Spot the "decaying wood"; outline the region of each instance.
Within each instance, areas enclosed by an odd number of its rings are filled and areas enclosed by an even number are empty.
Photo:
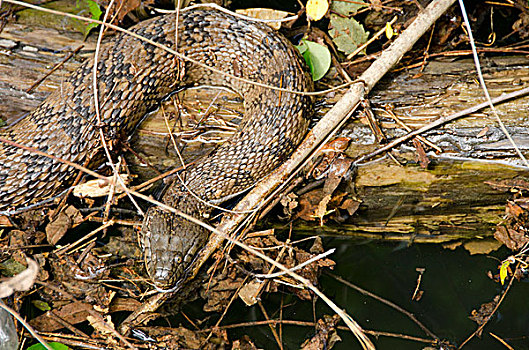
[[[414,164],[401,167],[386,159],[361,166],[356,179],[357,195],[363,202],[359,215],[354,220],[354,231],[368,232],[391,218],[384,232],[402,232],[402,228],[389,224],[404,221],[406,216],[414,215],[430,227],[432,233],[441,232],[447,221],[457,226],[480,230],[497,221],[502,213],[501,205],[511,194],[492,189],[484,180],[500,181],[527,175],[523,169],[493,161],[515,161],[514,154],[489,112],[485,110],[429,133],[426,137],[444,151],[442,155],[433,156],[431,165],[425,170]],[[34,108],[74,70],[81,60],[93,51],[93,39],[83,43],[81,34],[36,26],[29,35],[26,26],[14,23],[6,26],[0,36],[0,116],[9,123]],[[389,109],[403,122],[413,128],[421,127],[440,116],[444,116],[483,101],[482,94],[476,81],[471,59],[431,61],[422,73],[417,75],[418,69],[393,73],[391,77],[385,78],[369,96],[375,112],[388,136],[401,136],[404,132],[384,109]],[[133,138],[132,149],[160,171],[180,164],[169,140],[164,115],[169,116],[171,128],[180,126],[175,121],[174,101],[169,101],[162,110],[147,119]],[[529,82],[528,58],[522,57],[494,57],[484,60],[485,78],[493,96],[519,89]],[[529,123],[523,111],[528,110],[529,98],[521,98],[498,106],[500,116],[522,149],[527,149],[529,140]],[[371,131],[362,119],[347,126],[341,134],[351,137],[353,141],[347,153],[354,158],[376,149]],[[187,93],[186,106],[194,105],[196,110],[207,110],[210,101],[218,93],[210,91],[203,94],[194,90]],[[72,50],[84,44],[82,50],[29,94],[24,91],[56,65]],[[197,142],[185,144],[185,155],[188,160],[212,148],[218,138],[229,132],[230,126],[210,139],[211,143],[200,147]],[[414,162],[416,156],[412,144],[399,148],[397,159]],[[134,166],[141,162],[135,157],[129,157],[134,171],[144,177],[154,175],[144,166]],[[243,108],[234,104],[232,95],[227,104],[221,96],[214,107],[219,104],[227,109]],[[459,218],[463,215],[468,216],[468,221],[448,220],[453,216]],[[339,98],[338,94],[327,98],[331,103]],[[484,161],[472,160],[478,157]]]

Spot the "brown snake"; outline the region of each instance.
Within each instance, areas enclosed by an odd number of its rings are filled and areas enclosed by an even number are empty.
[[[227,86],[239,93],[244,98],[245,114],[239,128],[233,136],[207,156],[183,170],[162,197],[162,202],[202,220],[207,219],[212,210],[208,202],[218,204],[247,190],[283,162],[304,137],[312,109],[312,101],[309,97],[249,84],[185,61],[157,47],[124,34],[119,34],[102,45],[98,63],[97,78],[101,124],[97,123],[92,85],[93,60],[88,60],[36,109],[17,123],[0,132],[2,138],[81,165],[93,166],[101,147],[99,128],[103,129],[107,141],[115,142],[132,131],[147,112],[154,109],[163,98],[180,86],[198,83]],[[235,76],[293,91],[313,91],[312,82],[298,53],[289,42],[266,25],[243,19],[215,10],[181,11],[178,27],[178,51],[190,58]],[[208,239],[209,233],[204,229],[158,207],[150,207],[142,224],[141,235],[147,272],[158,287],[169,288],[184,276],[190,264]],[[79,171],[59,161],[0,141],[0,213],[23,207],[56,195],[73,181]],[[131,31],[169,47],[175,47],[175,13],[145,21],[133,27]]]

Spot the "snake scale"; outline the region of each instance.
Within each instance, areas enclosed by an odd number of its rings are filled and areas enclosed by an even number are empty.
[[[87,60],[53,93],[36,109],[15,124],[0,132],[2,138],[80,165],[95,166],[95,156],[101,149],[99,127],[103,129],[107,142],[115,143],[133,130],[146,113],[156,108],[162,99],[179,87],[197,83],[230,87],[243,97],[245,109],[243,120],[234,135],[211,153],[183,170],[162,196],[161,201],[199,219],[206,220],[212,210],[208,202],[217,204],[245,191],[283,162],[300,142],[306,133],[312,109],[312,101],[310,97],[255,85],[233,78],[238,77],[293,91],[313,91],[312,81],[298,52],[286,39],[264,24],[239,18],[217,10],[199,9],[179,13],[178,39],[175,45],[175,14],[164,15],[140,23],[129,30],[168,47],[178,47],[179,52],[196,61],[230,74],[234,77],[212,72],[203,66],[187,62],[160,48],[125,34],[117,34],[102,45],[98,60],[97,73],[100,119],[98,124],[92,86],[93,60]],[[189,266],[210,235],[202,228],[158,207],[149,208],[142,223],[141,236],[147,272],[157,286],[163,288],[170,287],[185,275]],[[55,195],[72,183],[79,172],[63,162],[0,141],[0,212],[27,206]]]

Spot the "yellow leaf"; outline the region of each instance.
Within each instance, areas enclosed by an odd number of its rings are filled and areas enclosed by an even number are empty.
[[[329,6],[328,0],[309,0],[307,3],[306,8],[307,16],[312,20],[317,21],[321,19],[327,13]]]
[[[393,30],[393,29],[390,23],[388,22],[387,21],[385,28],[385,33],[387,38],[390,39],[396,34]]]
[[[501,266],[500,269],[500,281],[503,286],[507,276],[508,268],[510,264],[510,262],[508,258],[507,260],[503,261]]]

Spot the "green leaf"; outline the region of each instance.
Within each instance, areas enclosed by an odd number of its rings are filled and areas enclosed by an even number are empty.
[[[91,16],[90,18],[95,20],[99,20],[101,16],[102,12],[100,7],[95,1],[91,0],[77,0],[76,8],[77,7],[82,10],[88,10]],[[90,22],[91,23],[82,22],[84,23],[83,32],[84,36],[86,37],[92,29],[98,26],[98,24]]]
[[[348,17],[357,13],[359,9],[363,8],[369,6],[361,0],[356,0],[353,2],[349,2],[337,0],[333,0],[331,4],[331,11],[335,12],[344,16]]]
[[[31,303],[38,309],[42,311],[47,311],[51,310],[51,308],[48,303],[45,302],[40,300],[32,300]]]
[[[300,45],[296,46],[302,55],[310,69],[313,80],[316,81],[322,78],[326,74],[330,67],[331,61],[331,55],[327,47],[323,45],[310,41],[302,39]]]
[[[15,275],[25,270],[27,267],[17,261],[13,259],[8,259],[0,264],[0,270],[4,276],[10,277]]]
[[[67,346],[61,343],[55,342],[51,342],[47,344],[53,349],[56,350],[68,350],[71,349]],[[27,348],[27,350],[46,350],[46,349],[42,344],[38,343],[39,344],[35,344]]]
[[[91,14],[91,19],[95,19],[96,20],[100,19],[102,12],[99,5],[94,1],[90,0],[85,0],[87,3],[89,10]],[[85,34],[86,36],[90,31],[91,29],[96,27],[99,25],[96,23],[89,23],[86,29]]]
[[[369,32],[365,31],[363,25],[358,22],[353,18],[344,18],[333,14],[331,17],[329,35],[333,38],[333,42],[337,45],[338,49],[346,54],[349,54],[353,52],[360,46],[366,42],[369,36]]]

